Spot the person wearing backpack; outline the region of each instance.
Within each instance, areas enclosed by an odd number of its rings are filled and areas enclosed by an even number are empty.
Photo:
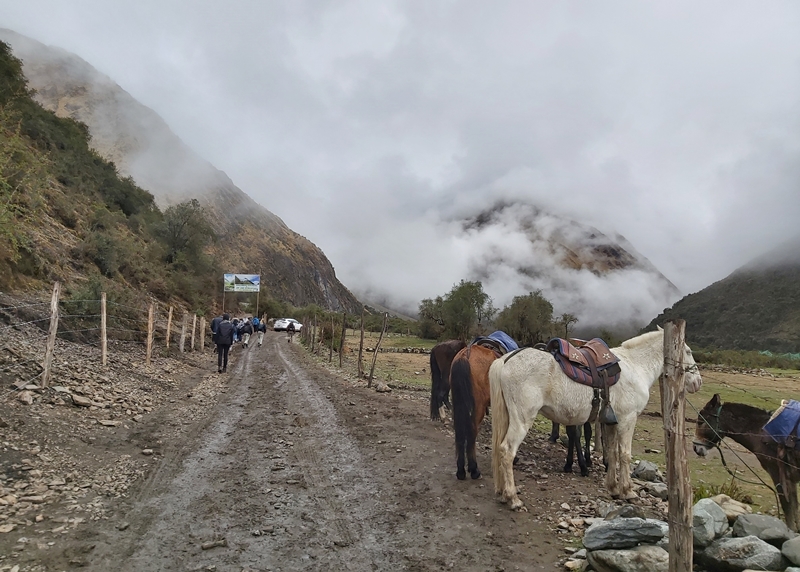
[[[257,328],[258,336],[258,347],[261,347],[267,328],[265,321],[259,321]]]
[[[222,316],[217,316],[211,320],[210,326],[212,334],[212,342],[214,345],[214,353],[218,353],[217,340],[217,330],[220,323],[222,322],[223,318]]]
[[[233,345],[235,328],[230,321],[230,315],[226,313],[218,326],[217,331],[218,363],[218,373],[226,373],[227,369],[228,356],[230,348]]]
[[[253,327],[249,319],[246,319],[241,327],[241,332],[243,344],[243,347],[246,348],[248,347],[249,339],[253,332]]]

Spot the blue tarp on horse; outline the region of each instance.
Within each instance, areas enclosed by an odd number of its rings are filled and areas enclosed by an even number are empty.
[[[488,335],[487,337],[499,343],[505,347],[508,353],[509,352],[519,349],[518,345],[509,335],[502,331],[498,330]]]
[[[778,443],[788,445],[800,450],[800,402],[793,400],[783,400],[781,407],[776,411],[764,427],[764,430]]]

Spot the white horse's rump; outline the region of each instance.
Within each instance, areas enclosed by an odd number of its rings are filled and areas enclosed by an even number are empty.
[[[492,411],[493,470],[496,492],[502,495],[503,502],[511,501],[512,508],[522,508],[522,503],[517,496],[513,473],[513,460],[519,447],[537,414],[541,413],[552,421],[566,425],[582,425],[590,417],[593,389],[567,378],[551,354],[533,349],[525,349],[513,355],[507,360],[502,358],[495,361],[489,371]],[[663,329],[647,333],[626,341],[612,351],[620,359],[621,373],[619,381],[609,389],[609,400],[617,416],[618,424],[605,427],[605,453],[609,467],[606,476],[606,486],[612,496],[627,496],[633,493],[630,475],[631,446],[636,419],[648,402],[650,389],[663,370]],[[685,378],[686,388],[691,394],[699,389],[702,381],[689,347],[685,345],[683,362],[687,372]]]

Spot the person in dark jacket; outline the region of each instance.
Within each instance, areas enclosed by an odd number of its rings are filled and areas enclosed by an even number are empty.
[[[258,348],[262,345],[265,333],[266,333],[267,329],[266,323],[264,321],[260,321],[257,327],[258,337]]]
[[[288,325],[286,330],[288,335],[288,342],[291,343],[296,330],[294,322],[290,321]]]
[[[230,314],[223,314],[223,319],[218,326],[217,333],[218,359],[218,373],[225,373],[227,369],[228,356],[230,348],[233,343],[234,333],[234,327],[230,320]]]
[[[217,330],[220,323],[222,322],[223,318],[222,316],[217,316],[211,320],[210,326],[212,334],[212,343],[215,343],[214,349],[214,353],[218,353],[217,340]]]
[[[248,348],[249,339],[253,332],[253,327],[249,319],[246,319],[243,324],[241,330],[242,339],[244,348]]]

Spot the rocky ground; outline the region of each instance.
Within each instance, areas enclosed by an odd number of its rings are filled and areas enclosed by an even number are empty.
[[[517,474],[528,513],[513,513],[495,500],[490,468],[488,423],[481,434],[479,461],[485,477],[477,481],[456,481],[451,429],[427,419],[427,393],[416,391],[374,392],[361,381],[342,376],[283,335],[269,332],[262,348],[235,349],[228,375],[216,374],[211,353],[158,358],[147,368],[140,347],[113,348],[108,368],[102,369],[96,348],[62,342],[50,388],[12,391],[10,383],[41,349],[23,339],[0,355],[0,572],[66,570],[81,567],[91,570],[444,570],[559,570],[578,545],[584,529],[610,507],[596,464],[588,478],[562,473],[564,449],[548,443],[544,433],[532,433],[523,445]],[[663,502],[644,493],[638,504],[663,513]]]

